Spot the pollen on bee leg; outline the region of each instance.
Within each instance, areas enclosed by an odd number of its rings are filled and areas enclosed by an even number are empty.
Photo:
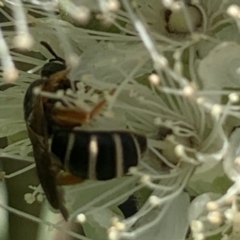
[[[82,223],[86,222],[86,218],[85,214],[81,213],[82,214],[78,214],[76,220],[81,223]]]

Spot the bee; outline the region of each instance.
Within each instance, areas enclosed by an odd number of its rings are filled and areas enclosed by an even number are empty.
[[[63,196],[60,186],[63,185],[79,183],[87,179],[96,180],[107,180],[124,176],[132,166],[137,166],[142,155],[146,151],[147,145],[147,141],[146,136],[129,131],[88,131],[80,129],[81,125],[89,122],[101,112],[107,103],[105,99],[101,100],[91,111],[87,111],[77,108],[72,109],[64,105],[60,107],[56,105],[54,100],[39,94],[34,94],[35,87],[39,87],[41,91],[53,93],[59,90],[66,90],[70,88],[70,81],[67,77],[69,71],[64,60],[56,55],[49,45],[45,42],[41,42],[52,54],[56,58],[50,59],[48,63],[44,65],[41,74],[41,78],[31,83],[25,95],[24,102],[24,116],[30,140],[32,144],[36,167],[38,176],[47,199],[52,207],[61,211],[64,218],[68,220],[68,212],[63,203]],[[109,94],[113,94],[115,90],[111,90]]]

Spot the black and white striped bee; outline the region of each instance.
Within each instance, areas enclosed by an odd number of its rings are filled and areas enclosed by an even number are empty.
[[[130,167],[137,166],[142,154],[146,151],[147,145],[146,136],[129,131],[87,131],[78,128],[83,124],[87,123],[101,112],[107,102],[103,98],[89,113],[78,108],[74,109],[70,109],[64,105],[60,107],[56,105],[56,101],[50,98],[34,94],[34,87],[40,87],[41,91],[50,92],[54,93],[58,90],[67,90],[70,86],[70,81],[67,77],[69,71],[66,67],[65,61],[56,55],[47,43],[43,44],[52,53],[55,58],[50,60],[43,68],[41,75],[41,79],[34,81],[29,87],[25,95],[24,102],[24,114],[29,136],[33,147],[33,151],[38,175],[41,185],[51,206],[56,209],[60,209],[65,219],[68,219],[68,213],[63,203],[62,196],[59,185],[73,184],[81,182],[87,179],[98,180],[107,180],[124,176],[128,171]],[[114,93],[113,89],[110,94]]]
[[[122,131],[102,131],[66,130],[59,130],[53,134],[51,150],[60,160],[65,171],[67,171],[78,177],[83,179],[102,180],[107,180],[120,177],[127,173],[130,167],[137,166],[142,154],[146,151],[146,138],[143,136],[132,132]]]

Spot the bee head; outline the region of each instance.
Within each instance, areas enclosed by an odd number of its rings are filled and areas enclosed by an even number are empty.
[[[65,61],[61,61],[58,59],[50,59],[52,60],[48,60],[50,61],[44,65],[41,71],[41,77],[44,78],[48,78],[52,75],[58,72],[66,69],[66,66]]]
[[[58,72],[66,69],[66,64],[65,60],[57,55],[50,46],[49,44],[43,41],[39,42],[54,56],[54,58],[49,60],[43,67],[41,71],[41,77],[44,78],[48,78],[52,75]]]

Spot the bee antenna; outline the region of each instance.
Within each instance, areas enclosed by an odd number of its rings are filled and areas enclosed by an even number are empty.
[[[54,59],[51,59],[50,62],[56,60],[55,59],[58,60],[64,63],[65,65],[65,60],[57,55],[53,50],[51,46],[46,42],[44,41],[40,41],[41,45],[42,45],[56,58]]]

